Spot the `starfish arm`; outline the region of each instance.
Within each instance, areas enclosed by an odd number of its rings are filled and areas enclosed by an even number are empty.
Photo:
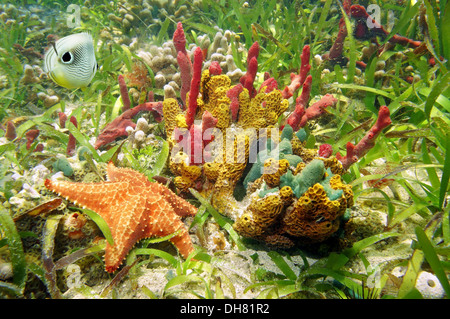
[[[116,167],[110,162],[107,167],[107,174],[108,180],[113,182],[120,181],[124,181],[128,182],[132,185],[139,187],[149,187],[151,184],[146,176],[134,170],[127,168],[120,168]]]
[[[197,212],[197,208],[182,198],[178,196],[168,188],[159,183],[153,183],[152,187],[165,198],[165,199],[170,205],[178,216],[182,217],[189,216],[194,216]]]
[[[180,253],[184,259],[187,259],[190,253],[192,253],[194,250],[193,244],[188,232],[184,226],[184,224],[183,223],[183,228],[179,234],[171,238],[170,240],[177,248]]]
[[[126,200],[126,194],[122,191],[128,188],[128,182],[85,183],[78,183],[66,181],[52,181],[48,179],[45,182],[45,186],[50,190],[70,201],[74,203],[75,205],[92,210],[100,214],[103,218],[107,219],[107,214],[111,211],[111,207],[120,202]]]
[[[155,237],[153,236],[162,237],[167,236],[181,229],[180,233],[170,239],[170,240],[176,247],[182,256],[186,259],[194,249],[192,242],[185,225],[181,220],[169,203],[163,200],[153,201],[148,200],[149,205],[147,209],[153,211],[153,219],[147,224],[147,228],[145,231],[147,237]]]
[[[132,247],[140,240],[147,237],[145,231],[149,218],[149,216],[145,215],[145,207],[140,196],[134,195],[136,196],[130,196],[126,202],[122,202],[120,206],[114,208],[114,214],[111,214],[111,231],[114,241],[114,245],[112,246],[107,243],[105,251],[105,267],[108,272],[114,272],[120,265]]]

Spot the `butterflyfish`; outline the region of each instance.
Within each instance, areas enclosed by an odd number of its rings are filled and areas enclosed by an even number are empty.
[[[84,88],[88,86],[98,69],[98,65],[96,61],[92,36],[88,33],[84,32],[67,36],[56,41],[49,50],[45,53],[44,60],[44,70],[53,81],[59,85],[68,89]]]

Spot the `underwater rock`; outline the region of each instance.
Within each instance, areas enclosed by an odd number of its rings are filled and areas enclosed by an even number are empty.
[[[1,263],[0,264],[0,280],[5,281],[12,278],[14,273],[13,270],[12,263],[8,262],[3,262]]]
[[[36,200],[42,198],[42,194],[40,192],[44,179],[50,172],[42,163],[29,170],[22,173],[16,172],[11,175],[11,180],[14,181],[16,186],[10,190],[12,196],[5,202],[2,204],[11,207],[14,212],[19,214],[31,209],[36,206]]]

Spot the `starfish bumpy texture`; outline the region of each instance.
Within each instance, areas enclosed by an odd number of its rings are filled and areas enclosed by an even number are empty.
[[[151,237],[164,237],[181,229],[180,233],[169,240],[177,247],[181,255],[185,258],[194,250],[193,245],[186,228],[180,217],[195,215],[197,211],[195,207],[161,184],[151,182],[142,174],[129,168],[118,168],[109,162],[107,169],[108,182],[92,183],[79,183],[64,181],[56,181],[46,180],[44,184],[47,188],[77,205],[94,211],[104,219],[110,228],[114,243],[113,247],[107,242],[105,253],[105,267],[107,272],[113,272],[118,268],[129,251],[139,240]]]

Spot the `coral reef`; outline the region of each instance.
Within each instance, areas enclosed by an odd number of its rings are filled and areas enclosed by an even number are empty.
[[[39,92],[37,95],[38,99],[42,101],[45,107],[49,107],[52,106],[60,101],[60,99],[58,96],[54,95],[50,95],[43,92]]]
[[[257,59],[260,49],[258,43],[254,43],[249,50],[247,61],[248,70],[236,85],[213,64],[201,73],[202,52],[197,47],[191,71],[190,89],[186,96],[186,111],[182,109],[175,99],[164,99],[163,106],[166,132],[172,152],[169,166],[175,176],[174,183],[181,192],[188,193],[189,188],[194,188],[206,195],[211,195],[211,202],[219,211],[235,220],[235,229],[242,235],[262,240],[272,245],[291,246],[295,240],[309,242],[322,242],[338,231],[347,217],[346,210],[353,205],[352,188],[342,182],[341,176],[354,161],[347,160],[356,152],[349,151],[347,158],[340,155],[332,156],[333,151],[331,145],[324,145],[317,149],[305,148],[306,132],[301,128],[309,121],[322,115],[326,107],[335,105],[338,100],[330,94],[325,95],[317,102],[307,107],[310,96],[312,76],[306,74],[310,71],[308,46],[303,49],[299,74],[291,74],[291,83],[281,92],[274,78],[267,77],[257,90],[254,85],[258,64]],[[373,141],[390,122],[389,111],[382,107],[378,121],[354,149],[361,157],[374,145]],[[285,97],[291,97],[300,86],[304,86],[296,101],[295,110],[287,119],[280,136],[276,127],[278,120],[289,109],[289,102]],[[249,164],[253,164],[243,180],[243,184],[247,191],[245,199],[240,203],[232,195],[246,168]],[[182,39],[182,27],[179,23],[175,38]],[[260,146],[256,153],[251,148],[256,145]],[[178,52],[182,52],[183,40]]]
[[[170,167],[176,176],[175,183],[180,190],[185,191],[197,183],[204,184],[203,189],[207,192],[213,191],[221,194],[213,197],[219,200],[223,200],[233,192],[234,187],[245,169],[248,158],[249,147],[256,139],[256,135],[249,136],[243,133],[245,129],[262,129],[275,125],[278,118],[288,108],[288,101],[282,98],[281,92],[277,90],[254,92],[255,96],[251,97],[247,88],[253,89],[254,74],[255,70],[249,76],[245,75],[240,84],[232,87],[230,78],[223,74],[218,74],[220,68],[213,64],[201,73],[201,79],[197,78],[201,69],[201,50],[195,50],[199,58],[194,59],[193,73],[198,75],[192,77],[191,89],[187,96],[187,110],[185,114],[175,99],[165,99],[163,103],[166,133],[173,153],[178,155],[171,157]],[[187,173],[191,169],[183,169],[179,167],[201,165],[204,164],[205,175],[193,174],[178,176],[183,172]],[[258,46],[254,45],[250,50],[250,59],[254,69],[257,54]],[[216,143],[208,144],[212,141],[219,142],[229,139],[227,143],[220,144]],[[194,124],[195,119],[202,119],[201,124]],[[226,130],[232,128],[236,132]],[[184,154],[176,154],[182,150]],[[208,139],[204,134],[210,134]],[[205,162],[205,156],[210,158]],[[197,83],[199,87],[197,92]],[[199,90],[200,96],[197,96]]]
[[[25,65],[24,66],[24,74],[22,78],[20,79],[20,83],[25,84],[32,84],[41,82],[41,77],[36,75],[37,71],[41,74],[43,74],[43,71],[37,66],[31,66],[27,64]]]
[[[262,174],[258,179],[250,175],[260,171],[259,166],[254,172],[250,171],[246,178],[247,182],[255,180],[246,187],[249,194],[250,204],[236,211],[237,217],[234,226],[237,232],[243,236],[263,241],[269,245],[279,247],[291,247],[296,243],[312,243],[325,241],[339,230],[348,219],[347,209],[353,205],[353,194],[350,186],[343,183],[340,175],[343,171],[342,165],[333,157],[326,158],[320,156],[317,152],[302,152],[302,147],[292,147],[291,143],[301,143],[302,134],[292,135],[292,128],[287,124],[282,133],[283,140],[279,144],[286,143],[292,158],[298,159],[296,165],[292,165],[293,160],[267,158],[264,163],[264,167],[278,168],[274,171]]]
[[[130,143],[131,149],[135,149],[138,150],[146,147],[155,143],[155,137],[152,131],[153,127],[154,129],[154,124],[149,124],[147,120],[143,117],[141,117],[136,121],[136,125],[134,129],[131,126],[127,127],[128,139]]]

